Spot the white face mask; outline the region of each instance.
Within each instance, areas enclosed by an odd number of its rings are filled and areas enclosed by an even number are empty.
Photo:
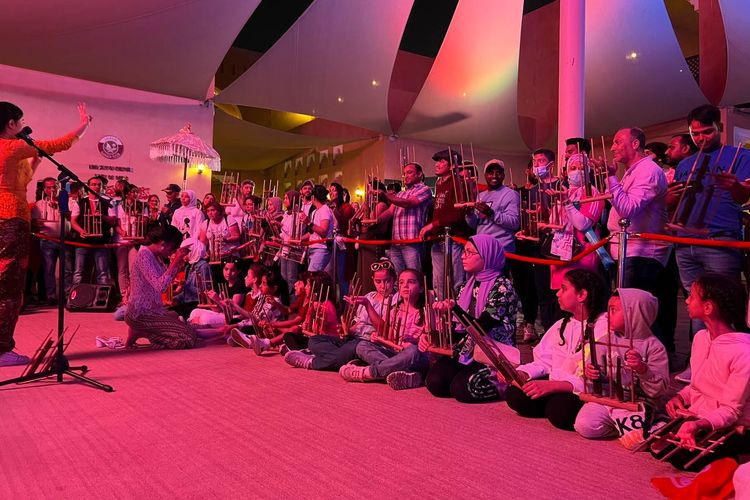
[[[584,179],[583,176],[583,172],[580,170],[576,170],[568,172],[568,180],[570,185],[576,187],[582,187]]]
[[[534,171],[535,176],[538,178],[543,178],[547,177],[549,173],[549,169],[548,164],[547,165],[538,167],[534,167],[533,171]]]

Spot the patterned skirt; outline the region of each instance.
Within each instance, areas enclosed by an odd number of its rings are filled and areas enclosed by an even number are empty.
[[[194,327],[182,321],[176,313],[169,312],[165,314],[157,314],[143,313],[136,315],[126,314],[125,321],[128,326],[145,335],[151,344],[153,349],[185,349],[194,347],[196,340],[196,331]]]
[[[25,273],[28,261],[29,251],[30,229],[29,223],[19,218],[0,219],[0,353],[13,350],[15,346],[13,335],[22,303],[22,297],[25,281]]]

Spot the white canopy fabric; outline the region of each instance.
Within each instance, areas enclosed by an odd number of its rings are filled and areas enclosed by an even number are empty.
[[[14,8],[3,4],[2,15],[4,29],[0,31],[0,63],[62,75],[176,96],[204,100],[219,65],[235,38],[261,0],[82,0],[72,1],[40,0],[27,2],[15,2]]]
[[[676,39],[664,2],[648,0],[631,0],[619,2],[586,1],[585,124],[587,136],[609,135],[621,127],[650,125],[686,116],[689,110],[707,102],[689,69]]]
[[[750,101],[750,5],[744,0],[719,0],[727,42],[727,80],[724,94],[721,103],[727,105],[737,104]]]
[[[462,143],[511,152],[525,150],[518,128],[516,100],[517,96],[518,64],[523,1],[519,0],[465,0],[459,2],[442,45],[421,92],[398,132],[400,136],[452,144]]]
[[[413,4],[413,0],[316,0],[297,21],[288,32],[245,73],[217,97],[217,101],[307,114],[390,134],[387,114],[387,93],[393,65],[406,22]]]

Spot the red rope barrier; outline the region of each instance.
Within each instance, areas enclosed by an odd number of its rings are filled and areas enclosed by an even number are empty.
[[[733,240],[718,240],[680,237],[662,234],[650,233],[629,234],[630,237],[639,237],[640,239],[644,239],[674,243],[700,246],[725,248],[750,249],[750,242],[745,242]]]
[[[546,259],[524,256],[508,252],[505,254],[506,258],[512,259],[525,262],[543,265],[552,265],[560,267],[564,267],[570,265],[579,261],[609,242],[611,236],[601,240],[596,244],[586,247],[585,249],[568,261],[550,259]]]
[[[66,246],[70,246],[95,249],[98,248],[117,248],[125,246],[132,246],[140,243],[144,243],[144,240],[135,241],[135,240],[126,241],[121,243],[99,244],[90,244],[79,242],[66,240],[65,242]],[[32,235],[38,238],[59,243],[60,239],[56,237],[47,236],[40,233],[32,233]]]

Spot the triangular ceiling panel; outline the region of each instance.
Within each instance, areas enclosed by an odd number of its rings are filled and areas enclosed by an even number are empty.
[[[112,0],[60,2],[47,0],[18,3],[18,8],[2,8],[3,28],[0,32],[0,63],[126,87],[197,99],[204,99],[217,69],[235,37],[261,0]]]
[[[246,72],[215,99],[220,102],[303,113],[386,133],[390,132],[387,115],[387,89],[399,43],[413,2],[409,0],[316,0],[288,32]]]
[[[727,43],[727,79],[724,94],[722,100],[722,105],[735,105],[750,102],[750,11],[748,3],[737,0],[719,0]]]
[[[523,0],[461,0],[457,7],[451,24],[429,75],[411,111],[397,133],[402,136],[448,144],[469,143],[496,150],[517,151],[525,149],[518,128],[516,107],[520,34],[523,5]]]
[[[586,1],[586,34],[585,85],[586,113],[585,120],[586,134],[590,136],[609,135],[622,127],[645,126],[683,117],[694,107],[708,102],[692,75],[683,56],[663,1],[643,0],[626,1]]]

